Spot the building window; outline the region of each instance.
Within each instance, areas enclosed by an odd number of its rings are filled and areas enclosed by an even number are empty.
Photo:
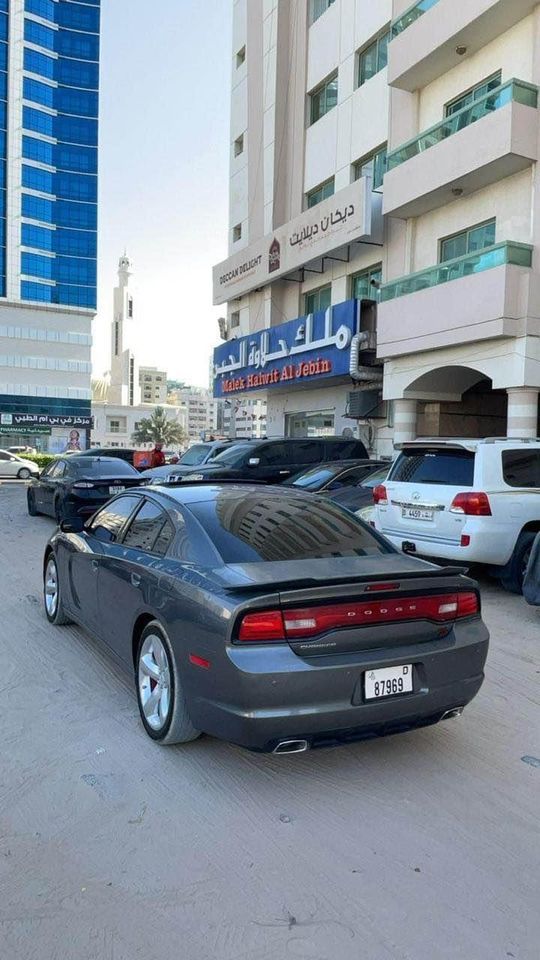
[[[129,365],[129,403],[132,407],[134,404],[134,388],[135,372],[135,368],[134,359],[131,357]]]
[[[310,124],[314,124],[327,113],[337,105],[338,95],[338,77],[336,73],[310,94]]]
[[[111,418],[109,425],[109,432],[112,433],[116,433],[116,434],[120,433],[120,421],[118,420],[112,420]]]
[[[321,201],[330,197],[334,194],[335,186],[334,176],[329,180],[315,188],[306,194],[306,204],[307,208],[313,207],[320,203]]]
[[[239,327],[240,323],[240,311],[236,311],[231,313],[230,318],[230,324],[231,328]]]
[[[234,142],[234,156],[237,157],[243,153],[244,149],[244,136],[242,133]]]
[[[391,36],[390,31],[387,31],[379,37],[363,50],[359,54],[358,86],[361,86],[387,66],[388,59],[387,50],[389,41]]]
[[[244,44],[236,54],[236,69],[240,68],[244,63],[246,59],[246,47]]]
[[[387,143],[377,150],[354,164],[354,180],[358,180],[362,177],[370,177],[372,180],[372,187],[374,190],[380,188],[383,183],[383,179],[387,169]]]
[[[492,219],[446,238],[440,240],[440,251],[439,262],[445,262],[461,256],[474,253],[494,245],[496,241],[496,220]]]
[[[304,295],[304,311],[306,315],[315,313],[319,311],[326,310],[331,304],[331,284],[328,285],[309,292]]]
[[[460,110],[471,105],[486,95],[491,91],[498,88],[502,82],[502,72],[499,70],[489,78],[478,84],[445,105],[444,112],[445,117],[451,116]]]
[[[382,265],[378,264],[357,274],[353,275],[352,280],[351,289],[352,297],[359,300],[365,299],[374,300],[378,300],[378,292],[382,279]]]
[[[115,356],[119,356],[119,322],[115,320],[114,330],[115,352]]]
[[[236,242],[240,240],[242,236],[242,224],[238,224],[233,227],[233,242]]]
[[[133,308],[133,298],[129,296],[128,303],[128,318],[133,318],[134,313]]]
[[[313,24],[336,0],[310,0],[310,23]]]

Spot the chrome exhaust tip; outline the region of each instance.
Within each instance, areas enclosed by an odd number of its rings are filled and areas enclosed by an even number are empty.
[[[288,754],[306,752],[309,748],[308,740],[286,740],[280,742],[273,750],[273,754]]]
[[[461,717],[464,711],[464,707],[458,707],[448,710],[442,715],[441,720],[456,719]]]

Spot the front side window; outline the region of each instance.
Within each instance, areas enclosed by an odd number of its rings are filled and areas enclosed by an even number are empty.
[[[444,114],[445,118],[451,116],[455,113],[464,108],[471,105],[501,85],[502,81],[502,72],[499,70],[489,78],[476,85],[444,106]]]
[[[445,262],[454,258],[478,252],[495,244],[496,240],[496,220],[492,219],[444,239],[440,243],[440,255],[439,262]]]
[[[372,179],[372,188],[375,190],[382,186],[385,173],[387,169],[387,144],[360,160],[354,164],[354,179],[357,180],[363,177],[368,177]]]
[[[323,15],[326,11],[336,0],[310,0],[310,23],[312,24]]]
[[[332,196],[335,190],[335,182],[333,177],[327,181],[310,191],[306,195],[306,205],[308,209],[314,207],[322,201]]]
[[[358,86],[361,86],[387,66],[388,58],[387,48],[391,36],[390,31],[386,31],[359,54],[358,79]]]
[[[115,542],[117,539],[126,521],[140,502],[140,498],[132,496],[130,497],[120,497],[112,501],[95,516],[88,528],[89,533],[104,542]]]
[[[475,457],[474,453],[466,450],[435,450],[427,448],[416,448],[403,451],[392,469],[388,479],[397,482],[419,484],[431,484],[472,487],[474,480],[474,471]]]
[[[533,489],[540,488],[540,451],[536,449],[525,449],[523,450],[503,451],[502,458],[504,481],[508,486]]]
[[[163,529],[168,526],[172,527],[166,514],[156,504],[146,501],[134,517],[122,538],[123,544],[128,547],[150,553],[158,552],[163,555],[171,539],[169,531]],[[157,552],[155,549],[158,539],[159,543]]]
[[[319,288],[304,295],[304,311],[306,315],[312,314],[329,308],[331,304],[331,285],[327,285],[327,286]]]
[[[327,113],[337,105],[338,95],[338,77],[336,73],[323,84],[310,94],[310,124],[314,124]]]
[[[382,265],[378,264],[368,269],[352,276],[352,298],[357,299],[377,300],[378,292],[382,281]]]

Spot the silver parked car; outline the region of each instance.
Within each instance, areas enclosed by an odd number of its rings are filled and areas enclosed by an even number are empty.
[[[40,471],[38,466],[34,462],[24,459],[16,454],[4,450],[0,450],[0,477],[4,477],[27,480],[38,475]]]

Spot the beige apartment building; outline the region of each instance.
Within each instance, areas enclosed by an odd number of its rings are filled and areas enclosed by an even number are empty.
[[[235,0],[233,28],[229,257],[214,269],[214,302],[227,305],[226,342],[216,349],[214,375],[215,396],[267,396],[268,434],[307,435],[351,432],[369,440],[378,453],[390,455],[394,442],[420,435],[537,436],[540,383],[540,206],[538,92],[540,81],[540,4],[527,0],[366,0]]]

